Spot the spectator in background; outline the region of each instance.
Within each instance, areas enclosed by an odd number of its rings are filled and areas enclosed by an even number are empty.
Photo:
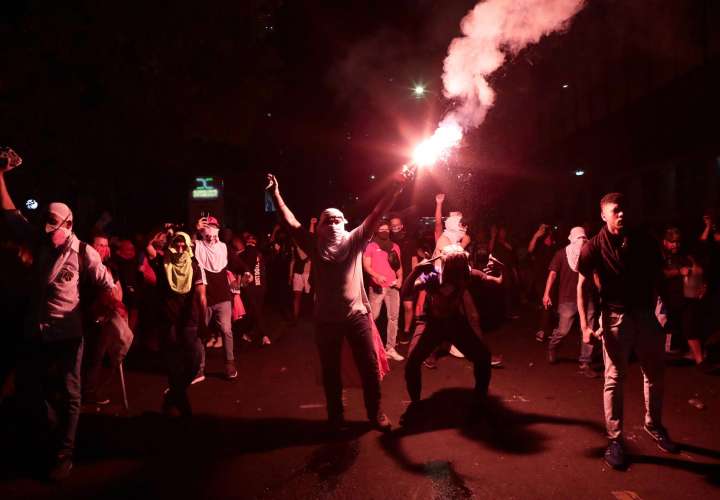
[[[581,249],[587,240],[585,230],[581,227],[573,227],[568,238],[570,244],[556,252],[550,264],[542,303],[545,310],[549,310],[553,304],[551,294],[555,283],[557,283],[557,309],[559,317],[558,325],[552,333],[548,347],[548,362],[554,365],[557,361],[557,349],[561,342],[569,332],[578,315],[577,296],[577,285],[578,279],[577,264]],[[590,364],[592,360],[593,344],[584,342],[580,338],[580,348],[579,365],[580,373],[589,378],[598,378],[600,374],[593,370]],[[594,328],[597,322],[594,295],[591,282],[585,281],[586,290],[585,295],[589,298],[585,312],[586,316],[586,323]]]
[[[396,346],[400,300],[400,288],[402,284],[402,271],[400,247],[390,240],[390,231],[389,224],[383,220],[378,226],[372,241],[366,248],[363,255],[363,263],[365,271],[370,276],[369,297],[370,306],[374,321],[379,317],[384,302],[387,314],[387,328],[386,355],[397,362],[405,359],[395,350]]]
[[[291,262],[289,267],[290,269],[289,283],[293,291],[293,321],[297,322],[300,317],[303,293],[307,295],[311,292],[310,276],[311,268],[311,263],[308,255],[293,241],[293,250]],[[317,222],[317,218],[313,217],[310,221],[309,232],[314,233]]]
[[[161,337],[162,351],[165,359],[168,376],[168,389],[165,394],[162,406],[163,413],[168,416],[191,416],[192,410],[187,394],[187,388],[192,384],[204,380],[204,376],[198,376],[201,367],[203,347],[197,331],[206,324],[207,301],[200,269],[193,255],[191,237],[186,233],[169,231],[167,239],[169,243],[162,256],[151,250],[148,255],[158,277],[158,288],[161,298],[161,308],[159,312],[163,325]]]
[[[128,322],[131,330],[135,331],[137,327],[139,315],[140,296],[142,281],[141,263],[134,245],[130,239],[123,239],[118,242],[118,246],[112,259],[112,265],[120,279],[123,289],[123,301],[128,313]]]
[[[251,232],[244,232],[244,249],[237,254],[249,273],[248,282],[243,288],[243,302],[252,322],[252,329],[250,333],[243,335],[243,339],[248,342],[258,342],[262,345],[270,345],[271,341],[265,330],[264,323],[264,306],[267,287],[267,275],[264,257],[257,247],[257,238]]]
[[[392,241],[399,246],[401,259],[402,271],[402,276],[408,276],[417,261],[416,250],[417,246],[417,242],[409,236],[401,218],[395,214],[390,217],[390,236]],[[414,302],[413,298],[416,294],[412,293],[409,297],[401,297],[403,310],[402,321],[402,333],[398,339],[399,343],[404,344],[409,343],[411,335],[411,329],[413,318],[413,314]]]
[[[205,326],[209,328],[212,321],[212,330],[219,332],[225,357],[224,372],[225,378],[229,380],[237,378],[238,374],[234,359],[234,347],[232,325],[232,294],[227,274],[229,266],[228,251],[226,244],[219,240],[219,222],[215,217],[209,216],[199,220],[196,227],[200,237],[196,242],[195,251],[195,257],[200,273],[200,277],[205,289],[206,303],[207,309],[205,313]],[[205,361],[205,352],[203,348],[203,355],[199,375],[204,375]]]
[[[662,243],[663,257],[663,279],[660,286],[660,295],[667,317],[667,322],[665,326],[666,336],[665,351],[670,351],[673,335],[679,333],[683,335],[687,341],[690,349],[690,356],[701,371],[710,372],[714,369],[704,358],[701,340],[703,327],[701,320],[702,304],[707,288],[704,277],[704,271],[697,258],[689,253],[681,252],[681,234],[678,228],[670,227],[665,230]]]
[[[553,229],[549,224],[542,224],[534,234],[528,246],[528,253],[530,261],[528,291],[530,300],[538,304],[544,301],[544,293],[548,268],[555,253],[555,241]],[[553,319],[551,310],[547,307],[541,307],[540,327],[536,333],[536,339],[541,342],[551,332]]]
[[[82,402],[86,404],[105,405],[111,401],[104,393],[104,388],[119,367],[131,346],[134,336],[128,325],[127,311],[122,301],[122,287],[117,273],[110,264],[110,249],[107,237],[101,234],[93,237],[92,246],[98,253],[114,279],[115,285],[111,293],[92,297],[85,293],[88,300],[93,299],[92,308],[87,310],[88,317],[86,323],[85,373],[82,388]],[[103,363],[106,355],[108,359],[109,369],[104,370]]]
[[[508,228],[504,225],[492,225],[490,232],[490,241],[489,246],[490,254],[502,263],[504,267],[503,276],[503,283],[505,302],[505,314],[508,319],[519,319],[517,312],[519,287],[518,262],[514,248],[508,240]]]

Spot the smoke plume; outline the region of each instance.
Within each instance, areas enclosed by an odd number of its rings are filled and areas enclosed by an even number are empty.
[[[442,120],[441,127],[455,123],[464,129],[479,126],[494,103],[495,93],[488,80],[491,74],[503,65],[508,56],[515,55],[528,45],[536,43],[544,36],[566,29],[570,21],[584,6],[585,0],[487,0],[477,4],[461,21],[462,37],[455,38],[450,44],[444,64],[443,83],[445,96],[456,101],[456,107]]]

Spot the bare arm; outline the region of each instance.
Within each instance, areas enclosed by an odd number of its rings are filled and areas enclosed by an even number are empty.
[[[7,189],[3,171],[0,171],[0,202],[2,209],[7,210],[16,210],[14,203]]]
[[[543,299],[543,305],[545,309],[549,309],[552,305],[552,302],[550,297],[550,293],[555,282],[557,277],[557,272],[551,270],[548,275],[545,288]]]
[[[586,279],[583,274],[579,274],[577,289],[577,300],[578,314],[580,322],[580,327],[583,342],[589,343],[594,332],[593,331],[592,325],[588,325],[586,311],[587,311],[586,302],[588,298],[584,292],[584,284]]]
[[[442,218],[442,207],[445,197],[445,195],[441,193],[436,195],[436,200],[435,215],[434,213],[435,218],[434,233],[436,243],[441,236],[443,231]]]
[[[199,323],[202,329],[206,323],[207,305],[206,289],[206,285],[197,283],[195,286],[195,297],[197,301],[198,305],[199,315]]]
[[[277,180],[273,174],[267,174],[268,185],[266,188],[272,195],[276,206],[280,211],[283,221],[292,229],[300,229],[302,226],[293,213],[285,203],[280,193]]]

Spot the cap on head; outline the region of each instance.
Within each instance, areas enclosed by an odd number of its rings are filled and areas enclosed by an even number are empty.
[[[212,216],[208,216],[206,221],[207,225],[212,226],[219,228],[220,226],[219,222],[217,218]]]

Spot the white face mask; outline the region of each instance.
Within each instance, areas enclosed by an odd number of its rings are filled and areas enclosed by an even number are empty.
[[[63,226],[47,233],[50,237],[50,239],[54,247],[57,248],[65,243],[72,233],[71,229]]]

